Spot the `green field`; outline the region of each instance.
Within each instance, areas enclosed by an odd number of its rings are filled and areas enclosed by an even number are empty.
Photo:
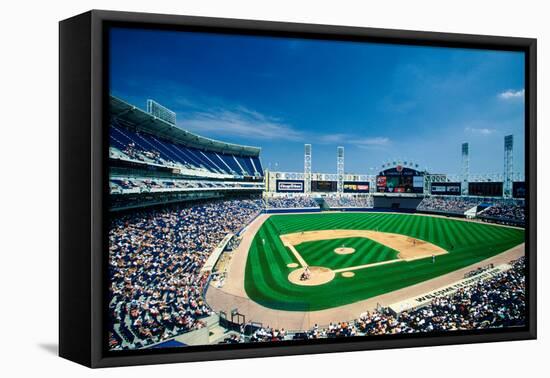
[[[346,238],[306,242],[300,244],[295,247],[296,249],[308,264],[310,266],[320,266],[329,268],[333,270],[397,259],[398,252],[381,244],[366,238],[360,237],[355,237],[351,238]],[[335,253],[333,249],[343,246],[351,248],[354,248],[356,252],[351,255],[340,255]]]
[[[325,214],[275,215],[269,218],[262,226],[253,240],[246,263],[245,280],[245,290],[251,299],[269,308],[294,311],[312,311],[341,306],[412,285],[467,266],[500,253],[524,242],[524,230],[445,218],[402,214],[368,213],[329,213]],[[290,250],[283,245],[279,235],[296,232],[335,229],[372,230],[401,234],[430,242],[447,250],[448,254],[438,256],[434,265],[430,258],[407,262],[403,261],[354,271],[355,277],[345,278],[338,274],[331,282],[317,286],[303,286],[292,284],[287,277],[294,268],[288,268],[286,264],[298,262]],[[366,238],[347,238],[345,244],[356,242],[349,239],[361,239],[361,243],[367,243],[374,248],[385,248],[380,250],[384,255],[370,253],[368,247],[349,255],[326,254],[322,251],[331,251],[342,244],[342,238],[334,247],[335,240],[309,242],[300,244],[296,248],[308,264],[336,269],[365,264],[349,260],[369,261],[377,258],[392,259],[392,250]]]

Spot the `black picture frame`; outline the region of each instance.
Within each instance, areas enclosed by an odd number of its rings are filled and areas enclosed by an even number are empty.
[[[59,210],[60,214],[59,235],[59,356],[90,367],[102,367],[305,354],[396,348],[536,339],[536,304],[536,68],[536,39],[382,29],[199,17],[93,10],[60,22],[59,81],[59,172]],[[108,103],[107,50],[107,31],[110,26],[199,31],[360,41],[497,50],[520,51],[525,52],[526,148],[525,171],[528,200],[526,231],[528,326],[524,328],[482,331],[365,337],[280,343],[226,345],[112,353],[105,350],[105,310],[106,210],[104,205],[108,194],[108,186],[106,182],[108,141],[106,132]]]

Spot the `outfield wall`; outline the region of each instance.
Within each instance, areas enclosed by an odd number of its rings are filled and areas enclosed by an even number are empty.
[[[309,208],[268,208],[263,211],[264,213],[269,214],[291,213],[302,213],[307,212],[314,213],[319,212],[322,210],[318,207],[313,207]]]
[[[396,210],[405,209],[415,210],[423,199],[423,197],[416,197],[412,198],[384,196],[373,196],[375,208],[384,208]]]

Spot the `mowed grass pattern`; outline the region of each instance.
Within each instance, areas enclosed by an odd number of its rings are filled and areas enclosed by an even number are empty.
[[[398,252],[381,244],[367,238],[357,237],[345,238],[317,241],[305,242],[295,246],[296,249],[309,266],[320,266],[329,268],[333,270],[397,259]],[[334,252],[335,249],[344,246],[347,248],[352,248],[356,251],[351,254],[338,254]]]
[[[416,284],[470,265],[505,251],[524,242],[524,230],[464,221],[448,218],[401,214],[367,213],[327,213],[321,214],[279,215],[270,217],[262,226],[252,242],[247,261],[245,275],[245,290],[251,299],[269,308],[294,311],[312,311],[335,307],[355,302]],[[286,266],[290,263],[298,263],[291,251],[282,244],[279,235],[296,232],[334,229],[374,230],[401,234],[427,241],[446,249],[450,253],[437,257],[434,265],[429,258],[407,262],[401,261],[354,271],[354,278],[345,278],[338,275],[329,283],[318,286],[301,286],[290,283],[287,277],[292,269]]]

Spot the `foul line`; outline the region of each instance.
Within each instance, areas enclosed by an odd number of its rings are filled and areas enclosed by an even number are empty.
[[[298,252],[295,248],[294,246],[289,244],[290,245],[284,245],[287,247],[291,250],[294,255],[302,267],[305,267],[309,265],[306,262]]]
[[[345,268],[337,269],[333,271],[337,273],[349,271],[358,270],[371,267],[382,265],[399,262],[405,260],[399,259],[392,259],[394,260],[389,260],[380,262],[367,264],[356,266]]]
[[[399,262],[404,260],[399,258],[397,259],[389,260],[380,262],[361,265],[333,270],[334,273],[338,273],[363,269],[372,267],[382,265]],[[283,244],[291,250],[295,257],[298,261],[302,268],[309,266],[307,263],[295,248],[292,244],[287,243],[283,241]],[[418,257],[421,258],[427,258],[425,257]]]
[[[407,259],[400,258],[398,253],[398,258],[396,259],[379,262],[350,267],[333,270],[334,273],[341,273],[351,271],[364,269],[377,266],[400,262],[408,262],[427,258],[430,256],[420,256]],[[304,268],[309,265],[303,258],[295,248],[293,244],[282,238],[281,239],[284,246],[288,247],[298,261],[302,268]],[[438,255],[442,253],[440,252],[435,254]],[[444,253],[448,253],[445,250]]]

